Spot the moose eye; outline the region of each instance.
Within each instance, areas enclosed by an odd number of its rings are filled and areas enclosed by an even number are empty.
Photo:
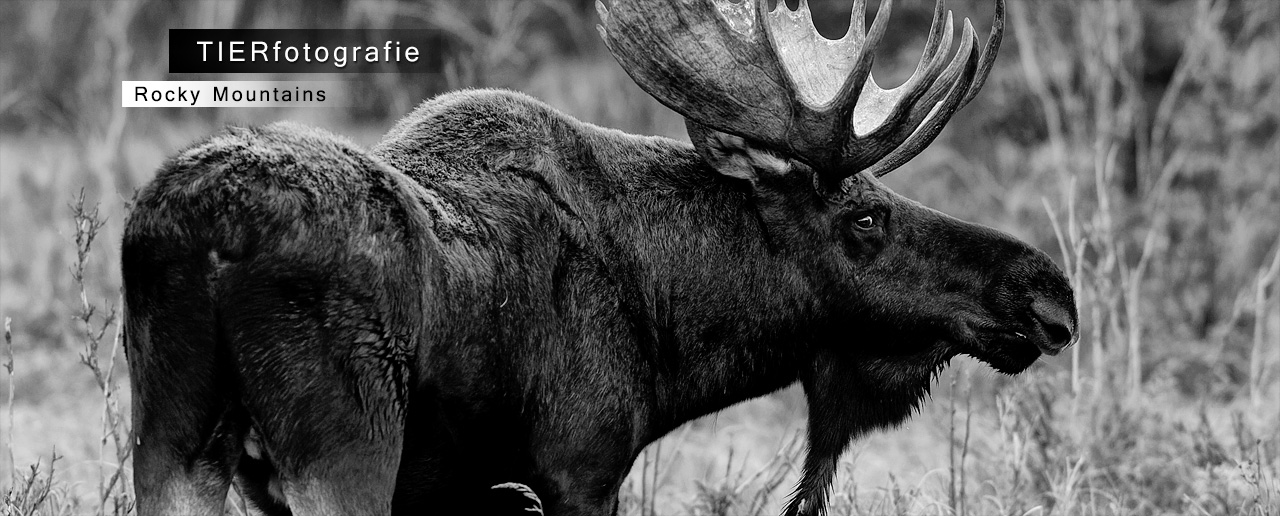
[[[859,218],[855,221],[855,226],[860,229],[865,230],[871,229],[876,225],[875,220],[871,215],[867,215]]]

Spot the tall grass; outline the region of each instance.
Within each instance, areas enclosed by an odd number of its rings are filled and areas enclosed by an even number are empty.
[[[1016,378],[998,377],[971,360],[958,360],[930,403],[907,426],[857,443],[843,460],[831,504],[832,514],[1042,515],[1203,514],[1277,515],[1280,496],[1280,190],[1280,3],[1264,0],[1011,0],[1006,45],[986,89],[927,152],[890,177],[891,186],[949,214],[1006,229],[1058,256],[1076,291],[1084,337],[1069,352]],[[180,4],[142,1],[0,3],[0,69],[25,71],[0,75],[0,308],[6,320],[5,355],[3,514],[131,513],[129,403],[119,322],[118,243],[128,200],[167,154],[227,121],[258,122],[298,116],[369,143],[421,98],[448,87],[495,86],[524,90],[584,120],[635,132],[683,137],[681,119],[643,94],[615,65],[593,35],[590,1],[548,0],[527,3],[331,1],[306,7],[235,1]],[[207,26],[248,27],[286,23],[325,26],[428,28],[448,34],[447,67],[432,77],[382,75],[358,78],[367,104],[348,112],[125,110],[116,106],[118,80],[164,78],[163,34],[153,28]],[[620,511],[628,516],[776,514],[793,486],[803,445],[803,398],[792,389],[689,424],[644,451],[627,480]],[[885,49],[876,69],[909,69],[923,41],[897,35],[904,46]],[[930,3],[903,1],[897,7],[902,34],[922,33]],[[988,1],[949,1],[958,14],[989,13]],[[245,514],[243,501],[231,494],[228,514]]]

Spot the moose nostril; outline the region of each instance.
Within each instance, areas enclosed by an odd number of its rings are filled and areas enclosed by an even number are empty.
[[[1072,340],[1072,333],[1067,327],[1057,324],[1041,320],[1044,325],[1044,329],[1052,344],[1058,347],[1064,347]]]
[[[1059,349],[1068,345],[1074,337],[1075,329],[1074,321],[1069,309],[1065,308],[1058,304],[1042,299],[1035,299],[1031,305],[1032,311],[1040,323],[1051,346]]]

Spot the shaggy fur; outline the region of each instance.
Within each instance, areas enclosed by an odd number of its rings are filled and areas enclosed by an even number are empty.
[[[512,481],[532,486],[550,515],[612,515],[624,476],[643,447],[686,421],[800,381],[810,401],[810,451],[789,514],[821,514],[838,457],[853,438],[906,420],[927,393],[932,376],[957,353],[971,354],[1010,374],[1069,343],[1076,330],[1074,303],[1066,279],[1044,254],[1002,233],[951,218],[898,196],[864,173],[832,186],[807,166],[728,135],[690,125],[696,147],[663,138],[635,136],[578,122],[524,95],[481,89],[449,94],[425,102],[367,153],[328,133],[289,124],[229,129],[177,155],[141,194],[126,229],[123,259],[138,446],[135,465],[140,514],[215,512],[233,478],[267,514],[487,514],[498,511],[489,487]]]

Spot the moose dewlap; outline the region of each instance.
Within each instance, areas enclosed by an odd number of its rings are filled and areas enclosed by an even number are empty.
[[[135,476],[139,515],[218,514],[231,481],[265,514],[495,514],[519,510],[526,496],[494,496],[491,486],[522,485],[533,490],[547,515],[612,515],[624,477],[642,447],[692,419],[799,382],[809,399],[809,446],[799,485],[786,514],[822,514],[838,457],[854,438],[905,421],[926,396],[933,376],[956,354],[971,355],[1008,374],[1070,345],[1078,330],[1072,290],[1046,254],[1001,232],[944,215],[893,193],[878,179],[919,153],[979,90],[999,49],[1004,5],[998,0],[991,36],[981,45],[966,19],[955,53],[950,14],[938,3],[921,65],[903,87],[884,91],[870,78],[871,57],[887,26],[891,2],[884,1],[867,31],[857,1],[849,36],[833,44],[814,32],[807,11],[752,2],[621,0],[600,9],[602,35],[623,69],[650,94],[685,117],[691,142],[631,135],[580,122],[520,93],[484,89],[451,93],[426,101],[369,150],[322,130],[287,123],[224,130],[171,157],[137,198],[123,240],[128,356],[134,380]]]

